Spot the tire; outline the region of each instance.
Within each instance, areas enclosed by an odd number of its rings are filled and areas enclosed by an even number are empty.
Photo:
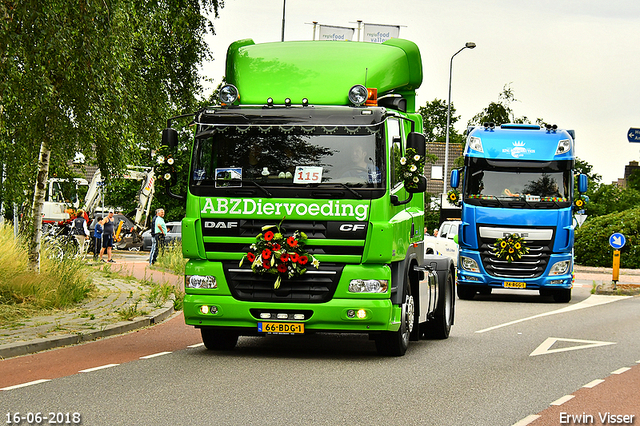
[[[572,296],[571,293],[571,289],[558,289],[553,292],[553,297],[555,302],[560,303],[566,303],[570,302]]]
[[[464,300],[472,300],[477,292],[476,288],[474,286],[459,284],[457,286],[457,294],[459,299]]]
[[[226,330],[219,330],[206,328],[202,328],[201,333],[202,339],[205,346],[208,350],[227,351],[233,350],[237,343],[239,335],[235,332]]]
[[[439,288],[438,306],[435,311],[433,318],[421,325],[421,329],[425,338],[434,339],[448,339],[454,320],[455,301],[454,290],[454,282],[452,274],[448,270],[447,276],[444,282],[438,284]]]
[[[401,308],[401,324],[397,332],[383,332],[375,338],[376,349],[379,355],[386,356],[403,356],[406,352],[415,322],[415,305],[411,290],[407,272],[405,274],[403,288],[403,292],[404,296]]]

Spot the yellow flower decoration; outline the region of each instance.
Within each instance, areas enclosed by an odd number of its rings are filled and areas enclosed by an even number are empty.
[[[525,240],[517,234],[512,234],[502,238],[498,238],[492,248],[496,256],[501,260],[507,260],[509,263],[519,259],[525,254],[529,253],[529,249],[526,246]]]

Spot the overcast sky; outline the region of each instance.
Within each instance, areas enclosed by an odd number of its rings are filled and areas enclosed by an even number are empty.
[[[512,106],[516,116],[526,116],[533,121],[538,118],[576,132],[577,156],[594,166],[595,172],[603,176],[603,183],[610,183],[623,175],[625,165],[640,158],[640,143],[628,143],[627,134],[630,127],[640,127],[640,0],[485,0],[481,2],[469,0],[403,0],[399,1],[359,0],[290,0],[286,2],[285,40],[311,40],[313,36],[313,21],[323,24],[355,27],[357,19],[367,23],[401,25],[400,37],[414,41],[420,48],[423,60],[424,80],[418,92],[417,107],[436,98],[447,100],[450,57],[470,40],[478,44],[474,50],[465,49],[453,60],[452,101],[461,117],[455,128],[461,132],[471,117],[497,99],[505,84],[510,84],[517,100]],[[205,65],[203,73],[214,80],[214,88],[223,76],[226,48],[235,40],[251,38],[257,43],[281,41],[283,0],[226,0],[219,18],[214,21],[216,35],[209,38],[215,60]]]

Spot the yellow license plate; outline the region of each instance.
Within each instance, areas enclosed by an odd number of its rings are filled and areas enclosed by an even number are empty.
[[[288,323],[266,322],[258,322],[258,332],[273,334],[304,334],[304,324],[300,323]]]
[[[504,288],[519,288],[523,289],[526,288],[526,283],[524,282],[504,282],[503,284]]]

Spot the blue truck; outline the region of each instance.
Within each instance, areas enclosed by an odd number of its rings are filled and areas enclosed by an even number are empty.
[[[458,236],[459,254],[457,269],[457,294],[460,299],[473,299],[476,294],[490,294],[493,288],[524,289],[539,290],[541,296],[552,296],[557,303],[570,302],[573,278],[573,252],[574,236],[573,213],[575,201],[581,199],[579,194],[574,194],[574,174],[575,162],[574,131],[558,129],[556,125],[506,124],[497,127],[492,123],[486,123],[481,126],[470,127],[464,152],[464,167],[451,172],[451,187],[458,188],[461,183],[462,219]],[[587,175],[579,174],[577,181],[580,194],[587,190]]]

